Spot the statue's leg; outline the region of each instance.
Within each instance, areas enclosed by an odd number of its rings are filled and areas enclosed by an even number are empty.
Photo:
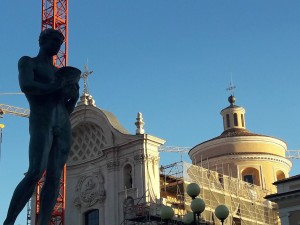
[[[15,190],[12,197],[8,211],[7,217],[3,224],[6,225],[13,225],[17,217],[33,194],[36,185],[38,181],[41,177],[46,168],[47,163],[47,159],[51,143],[51,136],[49,130],[46,126],[37,123],[30,126],[30,132],[29,155],[29,167],[27,172],[22,180],[18,185]]]
[[[62,129],[59,136],[54,136],[53,143],[52,147],[50,151],[46,173],[46,178],[41,194],[41,205],[40,212],[38,220],[38,225],[48,225],[51,217],[52,211],[56,203],[57,198],[59,193],[60,185],[60,178],[70,150],[71,144],[71,128],[68,122],[67,126]]]

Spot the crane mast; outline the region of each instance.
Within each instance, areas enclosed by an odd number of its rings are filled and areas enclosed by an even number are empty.
[[[53,61],[54,65],[59,68],[68,65],[68,0],[42,0],[42,25],[41,27],[42,31],[46,29],[51,28],[58,30],[63,34],[65,38],[60,50],[56,56],[54,56]],[[66,166],[65,164],[61,177],[60,182],[60,186],[59,195],[56,202],[50,221],[50,225],[64,225],[65,201],[66,191],[65,187],[66,179]],[[40,199],[41,189],[44,183],[45,179],[45,172],[43,176],[38,183],[36,189],[36,195],[35,220],[35,224],[38,225],[38,217],[40,209]]]
[[[60,67],[68,65],[68,10],[68,0],[42,0],[42,28],[41,26],[42,31],[48,28],[52,28],[58,30],[64,35],[65,39],[58,54],[54,58],[54,65],[60,68]]]

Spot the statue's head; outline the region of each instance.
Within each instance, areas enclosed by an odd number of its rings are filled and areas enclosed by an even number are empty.
[[[54,55],[58,53],[59,49],[62,44],[64,40],[64,36],[63,35],[60,31],[50,28],[44,30],[40,33],[39,40],[39,44],[41,48],[46,48],[48,52],[49,51],[53,52]]]

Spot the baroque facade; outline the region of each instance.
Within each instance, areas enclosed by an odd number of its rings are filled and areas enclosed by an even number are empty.
[[[90,95],[84,95],[71,116],[73,143],[67,164],[67,168],[66,191],[67,195],[65,224],[79,225],[90,224],[93,219],[98,218],[100,225],[121,224],[124,220],[124,205],[128,199],[142,197],[147,191],[147,197],[142,200],[149,202],[157,202],[160,198],[159,171],[159,160],[158,147],[166,142],[159,138],[143,133],[143,116],[139,113],[136,121],[137,129],[137,133],[133,135],[129,134],[122,126],[114,115],[111,113],[96,107]]]

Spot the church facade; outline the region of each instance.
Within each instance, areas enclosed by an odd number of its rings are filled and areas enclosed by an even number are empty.
[[[141,198],[141,203],[148,202],[156,203],[160,198],[159,169],[159,160],[158,147],[166,141],[144,133],[142,115],[138,114],[136,123],[137,127],[137,132],[133,135],[129,134],[121,125],[113,114],[104,110],[97,108],[91,100],[89,95],[82,97],[71,117],[71,122],[73,129],[73,143],[67,166],[66,190],[67,194],[65,224],[79,225],[88,224],[93,224],[95,220],[100,221],[95,224],[122,224],[124,220],[124,205],[131,200]],[[146,193],[147,191],[147,196],[142,198]]]

